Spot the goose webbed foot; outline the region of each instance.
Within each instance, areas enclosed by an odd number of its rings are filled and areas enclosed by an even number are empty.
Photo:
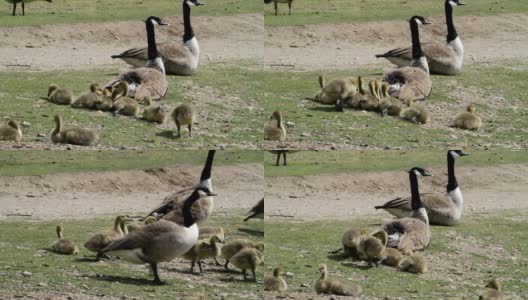
[[[161,281],[159,276],[158,271],[157,264],[151,264],[151,268],[154,275],[153,284],[158,285],[166,285],[167,283],[163,281]]]

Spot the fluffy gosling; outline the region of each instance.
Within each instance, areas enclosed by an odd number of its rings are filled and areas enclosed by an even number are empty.
[[[228,265],[232,257],[244,248],[255,248],[262,252],[264,250],[264,246],[263,242],[255,243],[245,239],[237,239],[226,244],[222,247],[221,252],[222,257],[226,260],[224,266],[225,269],[228,270]]]
[[[281,292],[287,290],[287,284],[283,277],[282,278],[283,271],[281,267],[277,267],[273,269],[273,274],[266,274],[264,277],[264,290],[267,291],[276,291]]]
[[[50,84],[48,87],[48,97],[49,101],[57,104],[64,105],[70,105],[72,102],[73,96],[72,92],[64,88],[60,88],[58,85],[54,84]]]
[[[92,145],[96,141],[98,137],[96,132],[91,129],[79,128],[75,127],[73,128],[63,129],[62,119],[60,115],[54,115],[55,128],[51,132],[50,137],[51,141],[55,144],[60,143],[77,145],[88,146]]]
[[[193,108],[188,104],[181,104],[176,107],[172,113],[172,117],[177,127],[177,133],[178,131],[177,137],[181,137],[181,126],[187,125],[189,133],[189,137],[192,137],[192,125],[194,121],[195,117],[195,112]]]
[[[380,230],[371,235],[362,238],[359,244],[359,249],[360,257],[365,260],[373,267],[378,267],[380,264],[386,257],[385,251],[388,238],[387,234],[384,230]]]
[[[379,93],[381,98],[379,104],[379,109],[382,116],[384,117],[388,115],[391,116],[400,116],[404,108],[402,102],[398,99],[390,96],[388,92],[390,88],[390,85],[384,81],[381,86]]]
[[[230,261],[235,267],[241,270],[245,281],[247,278],[247,269],[250,269],[253,276],[253,281],[257,283],[256,274],[256,270],[257,266],[264,264],[264,257],[263,253],[255,248],[244,248],[232,257]]]
[[[219,237],[215,235],[213,235],[208,242],[203,240],[199,240],[188,252],[183,255],[183,258],[191,261],[190,274],[194,273],[194,267],[197,262],[201,273],[203,273],[202,264],[202,260],[208,258],[217,258],[221,253],[221,246],[218,244],[222,242]]]
[[[6,124],[4,124],[0,125],[0,140],[20,142],[22,139],[22,132],[21,128],[18,123],[14,120],[9,119]]]
[[[406,101],[407,106],[402,113],[403,118],[412,122],[416,124],[418,123],[423,124],[430,122],[431,117],[427,109],[423,105],[418,103],[414,103],[413,99],[409,98]]]
[[[458,113],[455,117],[453,123],[454,123],[454,127],[462,129],[474,130],[478,130],[481,126],[481,119],[475,114],[476,108],[475,104],[471,103],[467,107],[465,112]]]
[[[103,92],[97,83],[92,83],[89,88],[90,92],[84,94],[79,96],[71,105],[72,107],[77,108],[82,108],[91,109],[95,108]]]
[[[113,241],[118,239],[124,236],[125,234],[122,229],[124,224],[127,219],[125,216],[121,215],[115,218],[115,220],[113,229],[106,230],[102,230],[93,235],[84,245],[84,247],[93,252],[97,252],[96,260],[100,260],[104,255],[101,251],[108,245]]]
[[[56,232],[58,239],[51,247],[52,251],[61,254],[71,255],[74,254],[78,254],[79,251],[78,248],[73,241],[64,238],[63,235],[63,229],[62,225],[57,225],[56,228]]]
[[[416,274],[422,274],[428,272],[428,264],[426,259],[423,255],[415,253],[407,257],[401,262],[400,268],[403,272],[404,271]]]
[[[274,111],[270,118],[269,122],[264,126],[264,139],[266,140],[281,141],[279,142],[285,141],[286,137],[286,130],[282,122],[282,115],[280,111]]]
[[[489,282],[481,293],[479,297],[479,300],[505,300],[506,296],[502,293],[502,289],[500,284],[499,283],[496,279],[494,279]]]
[[[347,296],[358,296],[361,294],[362,290],[361,286],[351,282],[342,281],[337,279],[328,279],[328,272],[326,264],[320,264],[317,272],[321,274],[319,279],[315,283],[315,289],[316,293],[321,294],[331,294]]]
[[[142,118],[147,121],[162,124],[166,122],[169,116],[168,109],[165,105],[161,104],[162,105],[153,105],[150,97],[148,96],[143,98],[140,102],[141,103],[142,102],[145,106],[145,107],[142,114]]]
[[[115,88],[112,92],[112,97],[114,100],[113,106],[114,112],[114,117],[120,114],[128,116],[136,116],[140,113],[140,108],[138,102],[134,99],[127,96],[128,92],[129,84],[125,81],[121,81]]]

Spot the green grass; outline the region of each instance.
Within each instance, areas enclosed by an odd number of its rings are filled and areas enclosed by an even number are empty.
[[[527,148],[528,104],[525,91],[528,87],[528,66],[522,61],[507,61],[490,64],[466,65],[461,75],[455,78],[444,76],[432,76],[433,92],[425,105],[436,104],[442,112],[438,115],[432,113],[433,125],[436,118],[440,124],[431,126],[420,126],[391,117],[381,118],[378,113],[347,110],[343,113],[336,113],[333,106],[323,105],[303,99],[314,96],[318,91],[317,76],[323,72],[328,81],[335,78],[362,75],[369,80],[378,78],[383,71],[378,68],[363,68],[352,70],[298,71],[262,71],[260,82],[268,87],[262,98],[266,112],[269,116],[273,110],[281,110],[285,122],[290,121],[294,123],[294,127],[287,127],[289,142],[315,142],[328,148],[332,144],[379,148],[390,147],[432,149],[469,146],[481,149],[491,148],[522,149]],[[477,102],[477,114],[481,115],[483,122],[482,128],[476,132],[453,130],[449,127],[455,114],[463,110],[470,101]],[[455,98],[461,91],[465,93],[465,100]]]
[[[275,167],[276,156],[268,152],[264,153],[265,171],[265,176],[269,177],[284,176],[304,176],[321,174],[344,173],[376,172],[406,170],[414,166],[430,167],[435,166],[441,166],[446,164],[446,150],[428,151],[413,150],[409,151],[382,151],[371,150],[367,151],[302,151],[288,154],[288,167],[282,167],[282,157],[280,167]],[[470,155],[457,159],[457,166],[488,166],[500,164],[528,164],[528,152],[524,151],[467,151]]]
[[[100,263],[91,262],[95,255],[81,246],[97,230],[110,228],[112,222],[111,217],[103,219],[77,220],[57,220],[41,222],[5,221],[0,222],[0,263],[2,267],[2,280],[0,284],[0,291],[11,291],[16,295],[31,291],[41,291],[66,292],[91,296],[102,295],[131,298],[187,299],[192,295],[200,292],[204,289],[209,298],[221,293],[232,299],[241,299],[243,293],[255,294],[259,291],[260,285],[242,281],[239,273],[221,271],[221,266],[211,271],[211,267],[205,268],[202,276],[188,274],[189,263],[172,264],[160,263],[160,276],[170,284],[165,286],[152,286],[148,281],[152,279],[146,268],[121,261],[115,261]],[[248,238],[255,240],[262,240],[263,222],[250,222],[242,224],[242,212],[236,212],[229,216],[213,218],[207,222],[209,226],[223,226],[227,231],[227,239]],[[64,224],[66,236],[74,240],[80,248],[80,254],[73,256],[58,255],[44,250],[55,241],[54,228],[59,221]],[[22,276],[22,271],[28,271],[33,274],[28,277]],[[258,277],[262,277],[261,270]]]
[[[42,150],[30,151],[24,150],[20,151],[0,151],[0,176],[29,176],[60,173],[97,172],[155,168],[181,164],[190,165],[202,165],[207,155],[207,151],[158,151],[154,150],[148,151],[50,151]],[[262,163],[262,151],[216,151],[214,165],[221,165],[251,163]]]
[[[98,113],[92,110],[74,109],[68,106],[59,106],[40,98],[46,97],[48,83],[56,83],[73,91],[76,96],[85,93],[92,82],[107,83],[114,75],[115,69],[73,70],[34,72],[0,72],[0,80],[4,87],[0,93],[0,117],[11,117],[20,122],[25,121],[30,123],[32,127],[24,128],[24,141],[50,142],[48,135],[53,127],[52,116],[57,113],[62,115],[66,126],[80,126],[97,129],[99,136],[98,144],[102,146],[121,147],[140,147],[148,149],[169,149],[251,148],[256,149],[262,140],[262,126],[263,112],[261,107],[256,104],[255,96],[260,92],[253,88],[260,84],[252,79],[259,72],[247,70],[246,66],[252,63],[241,62],[241,66],[227,66],[220,64],[203,66],[197,74],[191,78],[184,78],[176,76],[168,76],[169,90],[164,102],[172,109],[179,103],[189,103],[193,98],[197,113],[197,123],[193,127],[193,137],[189,139],[186,127],[182,129],[182,138],[175,138],[175,124],[171,121],[162,126],[136,119],[122,116],[115,118],[109,113]],[[252,82],[246,85],[245,80]]]
[[[384,297],[403,299],[417,298],[422,299],[446,299],[447,297],[464,296],[476,297],[478,289],[484,286],[491,277],[499,278],[508,296],[523,297],[528,287],[526,280],[528,273],[528,241],[522,237],[528,228],[528,221],[523,213],[506,211],[499,214],[480,214],[466,217],[460,226],[452,227],[432,227],[432,244],[423,254],[429,258],[430,272],[421,276],[400,272],[388,267],[368,269],[363,262],[352,263],[351,259],[345,260],[338,256],[327,252],[339,248],[342,233],[348,229],[360,226],[374,228],[380,219],[363,218],[347,221],[287,222],[266,222],[267,266],[282,265],[285,272],[292,272],[295,276],[286,279],[291,291],[312,293],[314,287],[301,287],[302,282],[312,284],[317,276],[315,271],[319,263],[327,263],[331,272],[329,276],[346,279],[351,278],[362,285],[365,295],[385,299]],[[505,251],[498,255],[494,251],[498,246]]]
[[[11,16],[12,10],[12,5],[2,0],[2,9],[0,13],[0,26],[21,26],[89,22],[135,20],[143,20],[152,15],[161,17],[168,16],[182,15],[182,6],[181,1],[169,1],[141,0],[134,1],[126,0],[56,0],[52,3],[37,1],[26,5],[26,16]],[[214,1],[207,1],[206,5],[193,8],[192,15],[220,16],[247,13],[257,13],[262,11],[261,2],[254,0],[216,0]],[[20,3],[17,7],[17,14],[22,13]]]
[[[397,20],[407,20],[412,15],[421,15],[425,17],[444,14],[444,1],[432,0],[411,0],[403,1],[381,0],[334,0],[330,1],[310,0],[293,0],[292,15],[288,15],[288,9],[287,4],[279,4],[278,16],[274,16],[274,9],[273,4],[264,5],[265,26],[286,26],[328,23],[374,21]],[[455,9],[455,15],[485,16],[506,13],[520,13],[528,11],[528,2],[524,1],[512,0],[497,1],[493,0],[473,0],[466,1],[467,5]]]

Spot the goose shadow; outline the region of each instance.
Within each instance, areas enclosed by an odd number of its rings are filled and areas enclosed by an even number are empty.
[[[156,136],[163,137],[169,139],[180,139],[180,137],[178,137],[174,134],[174,130],[164,130],[160,132],[158,132],[157,131]]]
[[[264,233],[263,231],[247,228],[238,228],[238,231],[244,233],[248,234],[252,236],[264,237]]]
[[[337,112],[335,106],[317,106],[315,107],[308,107],[309,110],[317,111],[328,112]]]
[[[341,254],[333,253],[329,253],[327,256],[327,258],[333,261],[339,262],[340,261],[344,261],[348,259],[350,257],[346,257]]]
[[[125,284],[142,285],[154,285],[158,285],[152,282],[154,281],[144,278],[137,278],[120,276],[108,275],[91,275],[87,277],[100,281],[109,282],[117,282]]]

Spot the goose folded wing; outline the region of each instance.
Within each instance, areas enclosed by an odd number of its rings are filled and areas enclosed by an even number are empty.
[[[105,252],[119,250],[142,249],[148,245],[152,244],[156,240],[163,237],[164,235],[171,234],[175,229],[175,224],[169,222],[163,221],[159,221],[147,225],[140,228],[130,233],[124,237],[120,239],[114,241],[104,248],[101,252]]]

